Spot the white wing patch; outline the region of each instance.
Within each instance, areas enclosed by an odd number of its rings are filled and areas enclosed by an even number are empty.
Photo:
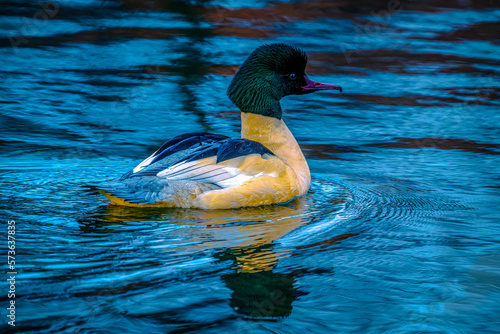
[[[265,173],[261,172],[255,175],[247,175],[239,173],[238,168],[234,167],[225,167],[225,171],[226,169],[231,175],[235,175],[233,177],[217,182],[217,186],[218,185],[224,188],[235,187],[240,185],[246,181],[251,179],[255,177],[263,176],[264,174]]]
[[[264,174],[263,172],[253,175],[242,174],[237,167],[233,167],[218,165],[216,165],[214,159],[210,159],[207,163],[207,161],[201,162],[202,161],[183,162],[172,166],[164,170],[157,174],[158,177],[165,178],[169,180],[181,180],[202,182],[215,184],[223,188],[236,187],[253,178],[267,175],[275,177],[277,174]]]
[[[144,160],[138,165],[133,169],[133,173],[136,173],[149,166],[152,161],[155,157],[156,152]]]

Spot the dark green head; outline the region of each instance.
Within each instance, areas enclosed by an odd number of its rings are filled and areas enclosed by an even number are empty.
[[[282,115],[279,100],[285,96],[293,94],[304,94],[325,89],[334,89],[341,90],[340,86],[325,85],[311,81],[305,74],[305,69],[307,62],[307,55],[303,50],[283,43],[263,45],[254,50],[242,65],[234,77],[227,91],[229,97],[241,111],[264,115],[281,119]]]

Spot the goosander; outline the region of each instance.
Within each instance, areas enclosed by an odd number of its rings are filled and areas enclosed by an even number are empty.
[[[307,162],[296,140],[282,119],[281,98],[294,94],[305,94],[321,90],[342,90],[341,86],[322,84],[311,80],[304,74],[308,56],[303,50],[284,43],[261,45],[252,52],[236,73],[227,91],[228,98],[241,110],[241,139],[232,139],[226,136],[202,132],[182,134],[170,140],[132,170],[118,180],[99,186],[99,191],[109,199],[111,205],[173,207],[211,209],[226,209],[283,203],[307,193],[310,187],[311,177]]]

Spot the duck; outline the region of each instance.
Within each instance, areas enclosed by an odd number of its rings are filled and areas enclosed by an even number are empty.
[[[111,205],[146,207],[166,207],[208,209],[232,209],[284,203],[307,194],[311,184],[311,176],[308,164],[296,140],[284,121],[280,100],[289,95],[301,95],[324,90],[342,90],[341,86],[320,83],[309,79],[305,72],[308,59],[306,52],[299,48],[285,43],[259,45],[246,59],[235,74],[227,90],[227,96],[241,110],[241,138],[233,139],[228,136],[203,132],[195,132],[178,135],[168,141],[134,168],[118,179],[98,186],[98,191],[109,199]]]

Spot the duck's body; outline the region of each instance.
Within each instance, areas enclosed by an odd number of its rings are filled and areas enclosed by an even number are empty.
[[[178,207],[212,209],[226,209],[286,202],[296,197],[304,195],[309,189],[311,180],[309,168],[297,142],[282,119],[279,101],[283,96],[291,94],[301,94],[321,89],[341,89],[337,86],[324,85],[310,81],[303,73],[307,59],[302,51],[284,44],[275,44],[260,47],[246,60],[234,78],[228,91],[229,96],[241,110],[241,139],[231,139],[225,136],[205,133],[191,133],[175,137],[119,180],[101,187],[101,192],[107,196],[113,205]],[[249,74],[252,67],[263,62],[263,57],[284,48],[289,53],[281,57],[287,59],[268,59],[279,78],[293,74],[294,78],[287,81],[288,87],[280,81],[274,82],[272,77],[258,78]],[[302,76],[303,81],[297,80],[295,72]],[[285,60],[296,61],[292,64],[283,64]],[[269,74],[270,70],[262,72]]]

